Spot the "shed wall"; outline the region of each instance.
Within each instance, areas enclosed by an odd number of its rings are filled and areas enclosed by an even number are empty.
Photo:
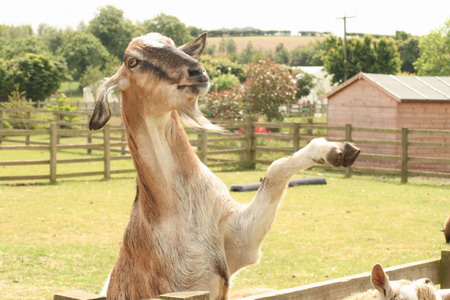
[[[450,103],[444,102],[401,102],[375,84],[362,78],[330,96],[328,100],[328,126],[342,126],[349,122],[353,127],[372,128],[393,128],[426,129],[450,129]],[[433,157],[450,158],[450,148],[431,146],[411,146],[408,151],[409,157]],[[400,155],[400,146],[390,145],[358,144],[363,154]],[[363,167],[392,168],[399,169],[400,163],[396,161],[378,160],[360,157],[354,167]],[[372,133],[354,131],[352,135],[354,139],[358,139],[400,141],[400,134]],[[437,172],[450,172],[450,164],[409,162],[409,170],[425,170]],[[450,143],[450,138],[427,135],[410,135],[410,142],[416,141],[434,143]],[[331,130],[327,135],[331,138],[343,138]]]

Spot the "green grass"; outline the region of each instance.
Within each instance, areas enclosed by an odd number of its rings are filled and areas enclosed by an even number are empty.
[[[325,176],[328,185],[291,187],[280,207],[271,231],[265,240],[262,249],[263,254],[260,264],[245,268],[234,277],[232,289],[237,290],[252,287],[287,288],[358,273],[369,271],[373,264],[378,262],[387,267],[420,260],[439,257],[441,249],[449,249],[440,230],[443,221],[450,211],[450,187],[446,181],[411,178],[407,185],[398,184],[398,178],[356,176],[345,180],[340,173],[309,171],[299,176]],[[89,292],[98,292],[114,262],[135,194],[135,180],[132,175],[107,181],[88,179],[65,180],[54,185],[32,185],[26,186],[0,185],[0,292],[2,299],[50,299],[54,293],[77,289]],[[217,174],[228,186],[232,184],[258,181],[264,175],[264,171],[219,172]],[[231,193],[237,201],[244,203],[250,201],[256,192]]]

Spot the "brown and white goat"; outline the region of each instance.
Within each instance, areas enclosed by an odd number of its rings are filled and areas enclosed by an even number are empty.
[[[373,266],[371,273],[371,283],[374,288],[365,292],[351,295],[342,300],[450,300],[450,290],[438,290],[434,285],[430,279],[423,278],[413,281],[406,280],[390,281],[388,276],[384,271],[381,265],[377,264]]]
[[[100,95],[90,122],[90,129],[101,129],[111,116],[106,95],[113,90],[120,90],[122,97],[122,112],[129,147],[137,173],[137,193],[117,261],[110,275],[107,291],[107,299],[138,299],[156,297],[163,293],[191,290],[209,291],[212,299],[227,299],[231,275],[243,267],[258,262],[260,245],[270,228],[280,201],[286,190],[289,179],[296,173],[317,164],[330,164],[334,166],[350,166],[357,157],[360,150],[348,143],[329,142],[322,138],[313,140],[306,146],[289,157],[280,159],[272,163],[260,188],[252,202],[247,205],[241,205],[232,199],[226,186],[198,159],[189,142],[182,123],[208,129],[217,129],[201,113],[198,107],[198,97],[207,93],[209,86],[209,79],[203,67],[196,59],[205,48],[206,34],[180,47],[176,47],[171,39],[154,32],[132,40],[125,52],[122,66],[106,83]]]

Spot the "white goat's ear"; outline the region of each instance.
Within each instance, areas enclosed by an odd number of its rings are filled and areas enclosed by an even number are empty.
[[[206,40],[207,34],[208,33],[204,32],[199,37],[192,41],[185,44],[177,48],[179,49],[192,57],[197,58],[201,55],[206,45]]]
[[[93,113],[89,123],[89,130],[97,130],[102,128],[107,123],[111,116],[111,113],[107,98],[110,91],[116,88],[116,83],[108,81],[104,86],[100,93]]]
[[[382,296],[383,296],[385,297],[380,299],[385,299],[390,294],[391,290],[391,288],[389,282],[389,278],[385,273],[381,265],[379,264],[375,264],[372,269],[371,276],[371,282],[373,287],[379,291]]]

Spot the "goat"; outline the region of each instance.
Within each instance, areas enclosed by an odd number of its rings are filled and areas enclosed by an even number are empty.
[[[260,246],[272,223],[279,203],[286,190],[289,179],[296,173],[317,164],[329,164],[335,166],[350,166],[359,154],[359,149],[348,143],[329,142],[322,138],[314,139],[306,146],[291,156],[277,160],[270,165],[255,198],[247,205],[242,205],[233,200],[226,186],[199,160],[190,144],[183,125],[194,126],[211,130],[221,130],[203,116],[198,107],[198,97],[206,94],[209,87],[209,77],[197,59],[205,47],[206,33],[181,47],[176,47],[172,40],[157,33],[151,33],[133,39],[125,51],[122,66],[105,84],[101,91],[89,124],[91,130],[102,129],[111,115],[106,95],[113,90],[120,90],[122,98],[122,115],[126,130],[127,141],[137,174],[137,191],[129,222],[126,228],[118,258],[105,285],[108,299],[138,299],[156,297],[163,293],[191,290],[209,291],[212,299],[227,299],[231,275],[243,267],[257,262],[260,255]]]
[[[443,225],[443,229],[441,230],[444,234],[446,242],[446,243],[450,243],[450,215],[445,221]]]
[[[431,280],[427,278],[422,278],[415,281],[404,280],[390,281],[388,276],[380,264],[375,264],[372,269],[371,274],[371,283],[374,288],[361,293],[354,294],[342,300],[450,300],[450,290],[437,290]]]

